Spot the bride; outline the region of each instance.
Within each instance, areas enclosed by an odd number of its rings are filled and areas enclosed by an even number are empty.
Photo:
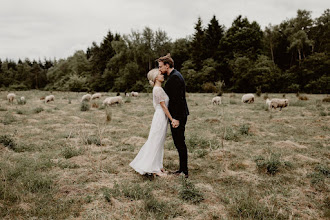
[[[168,119],[173,120],[169,112],[167,107],[169,102],[169,98],[161,86],[164,81],[164,77],[158,69],[153,69],[148,72],[147,77],[152,87],[153,85],[153,105],[155,110],[148,138],[145,144],[144,144],[135,158],[129,165],[136,171],[142,175],[147,174],[147,173],[159,176],[165,176],[166,174],[163,168],[163,163],[164,145],[167,131]]]

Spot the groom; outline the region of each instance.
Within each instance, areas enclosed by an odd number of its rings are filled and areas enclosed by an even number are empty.
[[[185,127],[189,113],[189,112],[185,96],[186,90],[185,82],[180,72],[174,69],[174,62],[169,53],[165,56],[161,57],[157,59],[159,65],[159,69],[162,74],[167,74],[168,78],[164,89],[166,93],[169,97],[169,102],[168,109],[173,119],[171,123],[171,131],[173,140],[179,154],[180,166],[179,170],[173,173],[177,175],[183,173],[187,179],[188,177],[188,168],[187,164],[188,160],[187,148],[185,142]]]

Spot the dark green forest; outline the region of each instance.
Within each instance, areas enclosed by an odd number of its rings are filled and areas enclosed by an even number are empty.
[[[330,89],[329,81],[330,61],[330,9],[326,9],[320,17],[312,19],[310,11],[302,10],[297,11],[296,17],[285,20],[277,25],[269,25],[263,31],[258,23],[240,15],[233,21],[231,27],[227,28],[219,23],[215,15],[205,26],[201,18],[197,18],[192,35],[172,41],[166,32],[162,30],[153,30],[147,27],[142,31],[133,31],[125,36],[109,31],[100,44],[94,42],[84,51],[77,51],[71,56],[65,59],[44,60],[32,61],[28,59],[15,61],[8,58],[0,61],[0,90],[21,90],[38,89],[42,90],[123,92],[128,91],[149,91],[150,87],[146,78],[147,71],[157,66],[156,58],[170,53],[175,62],[175,68],[179,70],[185,78],[188,92],[219,92],[219,90],[227,92],[282,92],[329,93]]]

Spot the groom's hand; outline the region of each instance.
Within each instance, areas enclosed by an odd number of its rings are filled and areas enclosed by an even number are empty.
[[[177,128],[178,127],[180,123],[179,124],[179,120],[173,119],[171,123],[171,124],[173,128]]]

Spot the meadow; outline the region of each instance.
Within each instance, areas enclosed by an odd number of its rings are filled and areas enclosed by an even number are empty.
[[[112,93],[103,93],[102,99],[85,105],[79,101],[84,93],[64,92],[53,92],[56,101],[45,104],[40,98],[50,94],[45,91],[16,91],[17,97],[25,96],[26,103],[9,104],[6,98],[7,92],[0,91],[0,219],[219,219],[330,219],[329,179],[330,175],[330,102],[321,102],[326,95],[307,94],[308,100],[298,100],[295,94],[285,94],[289,101],[289,106],[283,109],[269,111],[266,106],[263,93],[253,104],[241,104],[241,94],[223,93],[221,105],[212,105],[211,100],[214,94],[188,94],[187,100],[190,111],[186,128],[186,142],[189,154],[188,160],[189,172],[189,179],[170,175],[166,177],[141,176],[128,166],[147,139],[154,110],[152,104],[152,94],[143,93],[138,97],[123,97],[124,104],[107,107],[101,106],[103,98],[116,95]],[[169,171],[178,169],[178,156],[169,128],[165,145],[164,168]],[[282,98],[282,94],[267,94],[271,98]]]

